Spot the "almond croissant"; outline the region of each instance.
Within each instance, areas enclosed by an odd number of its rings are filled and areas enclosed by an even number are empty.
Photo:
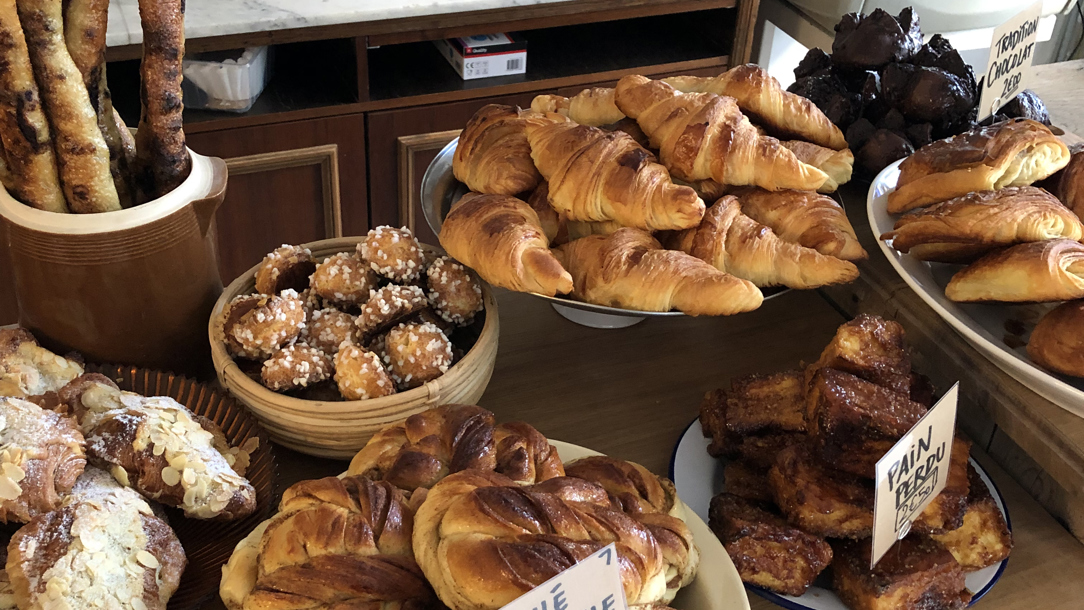
[[[730,315],[758,309],[764,296],[752,283],[722,272],[701,260],[681,252],[666,250],[650,235],[637,229],[623,228],[607,236],[596,235],[585,237],[565,245],[559,249],[575,281],[574,296],[590,303],[646,311],[663,311],[678,310],[690,315]]]
[[[621,79],[616,88],[615,99],[619,108],[637,121],[655,148],[659,149],[662,162],[676,178],[691,182],[710,178],[723,184],[760,186],[769,190],[785,189],[814,190],[820,189],[828,178],[821,170],[803,163],[775,138],[762,136],[742,113],[733,98],[707,93],[681,93],[663,81],[653,81],[643,76],[631,75]]]
[[[718,269],[750,281],[760,287],[783,285],[792,288],[805,289],[853,281],[860,274],[853,263],[831,256],[826,256],[812,249],[782,240],[769,228],[745,215],[737,198],[733,196],[725,196],[710,207],[700,227],[680,232],[672,239],[676,248],[711,264]]]
[[[461,134],[453,159],[453,173],[456,179],[466,184],[470,190],[481,193],[505,195],[514,195],[531,190],[539,183],[540,177],[530,158],[530,151],[524,132],[527,117],[535,113],[504,105],[490,104],[480,108],[468,122]]]
[[[491,284],[521,292],[534,292],[549,296],[572,291],[572,278],[549,251],[549,242],[537,214],[527,203],[510,196],[467,193],[455,204],[444,221],[439,237],[441,246],[455,259],[473,269],[485,280]]]
[[[570,221],[616,221],[625,226],[653,230],[673,230],[695,226],[703,216],[705,205],[692,188],[673,185],[666,169],[657,163],[654,156],[622,131],[606,132],[597,128],[577,124],[550,113],[545,120],[531,121],[527,127],[527,136],[535,164],[549,184],[548,198],[555,210]]]
[[[812,192],[787,190],[773,192],[753,187],[743,187],[732,192],[741,201],[741,210],[752,219],[769,227],[783,240],[816,250],[822,254],[850,261],[867,259],[868,255],[860,244],[843,208],[832,198]]]

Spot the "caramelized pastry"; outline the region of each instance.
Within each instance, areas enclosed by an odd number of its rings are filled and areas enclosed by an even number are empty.
[[[840,542],[836,549],[832,572],[834,589],[842,601],[852,610],[918,610],[927,608],[941,610],[961,610],[969,605],[972,595],[966,587],[964,574],[956,560],[942,545],[928,537],[912,534],[889,549],[873,569],[869,568],[872,551],[871,540]]]
[[[1070,156],[1068,147],[1041,123],[1026,119],[1013,119],[985,127],[978,127],[956,136],[931,143],[903,161],[895,190],[889,194],[887,208],[890,213],[897,214],[978,191],[996,190],[1011,186],[1026,186],[1050,176],[1068,163]]]
[[[0,398],[0,499],[0,522],[27,522],[32,518],[58,508],[64,496],[70,491],[86,465],[84,437],[70,419],[26,401],[15,398]]]
[[[367,266],[365,261],[350,253],[336,253],[318,265],[311,278],[311,288],[313,293],[326,301],[342,307],[357,307],[369,300],[371,293],[377,286],[377,275]]]
[[[257,292],[267,295],[278,295],[282,290],[290,289],[301,292],[308,288],[310,277],[316,269],[316,264],[310,251],[306,248],[284,244],[264,258],[255,274],[255,285]]]
[[[243,314],[228,330],[233,341],[231,345],[239,349],[238,356],[259,360],[267,359],[276,351],[296,340],[305,326],[305,306],[294,290],[285,290],[278,296],[274,296],[258,301],[255,307]]]
[[[989,489],[973,467],[968,465],[968,474],[970,488],[967,504],[967,509],[960,527],[943,534],[930,536],[943,545],[953,556],[965,572],[975,571],[995,564],[1009,557],[1013,544],[1013,539],[1004,515],[991,495]]]
[[[335,355],[344,343],[350,345],[357,343],[359,330],[357,324],[358,318],[342,311],[327,308],[314,311],[308,317],[307,325],[302,335],[301,339],[313,347],[331,356]]]
[[[720,389],[707,393],[700,407],[700,419],[704,435],[712,439],[707,452],[716,457],[742,458],[766,469],[774,462],[775,454],[784,447],[804,440],[807,426],[804,414],[804,402],[805,390],[801,371],[796,370],[770,375],[751,375],[731,380],[730,391]]]
[[[368,261],[372,269],[381,276],[395,282],[414,282],[424,271],[425,257],[419,244],[410,230],[405,227],[399,228],[381,226],[369,231],[365,240],[358,244],[357,253],[363,260]]]
[[[322,351],[302,343],[298,343],[280,349],[264,362],[261,372],[262,383],[272,391],[281,392],[299,389],[327,380],[331,377],[333,365],[331,357]]]
[[[370,298],[362,307],[356,323],[362,337],[371,337],[382,333],[426,308],[429,303],[422,288],[414,286],[388,285],[374,292]]]
[[[390,395],[396,392],[395,384],[382,363],[380,357],[375,353],[354,345],[346,345],[335,355],[335,381],[344,400],[362,400]]]
[[[483,310],[484,306],[481,287],[470,272],[462,265],[447,257],[440,257],[430,265],[427,271],[427,283],[429,290],[429,299],[438,314],[446,321],[460,326],[469,324],[477,313]]]
[[[531,151],[524,131],[527,119],[537,113],[506,105],[489,104],[478,110],[468,122],[461,134],[453,159],[452,167],[455,178],[464,183],[474,192],[510,196],[532,190],[542,178],[531,159]]]
[[[429,323],[403,323],[389,330],[385,339],[385,363],[392,378],[400,389],[408,389],[418,387],[444,374],[452,364],[453,355],[450,341],[436,325]]]
[[[995,249],[1021,243],[1063,238],[1078,240],[1084,237],[1084,224],[1069,210],[1043,189],[1026,186],[972,193],[904,215],[898,219],[893,230],[880,236],[884,240],[892,240],[892,248],[922,260],[945,262],[967,262]]]
[[[604,488],[613,498],[615,502],[624,512],[634,515],[649,513],[662,513],[684,519],[683,506],[678,498],[675,486],[670,480],[656,476],[639,464],[605,456],[591,456],[565,463],[565,475],[592,482]]]
[[[724,469],[724,481],[726,493],[730,494],[749,501],[767,506],[773,505],[774,501],[768,482],[768,469],[759,467],[743,459],[726,461]]]
[[[767,226],[782,240],[816,250],[821,254],[849,261],[865,260],[868,256],[860,244],[843,208],[833,198],[806,191],[785,190],[773,192],[751,187],[745,187],[731,192],[739,199],[742,212],[755,221]]]
[[[1084,377],[1084,301],[1066,302],[1046,314],[1039,322],[1031,333],[1027,349],[1028,354],[1033,361],[1047,369],[1071,376]]]
[[[1048,241],[1022,244],[987,255],[953,276],[945,290],[947,298],[957,302],[1049,302],[1084,299],[1084,244],[1070,239],[1056,239]]]
[[[21,328],[0,329],[0,396],[27,397],[41,395],[58,390],[84,372],[82,364],[73,360],[59,356],[40,346],[31,333]]]
[[[806,368],[805,379],[808,386],[817,371],[826,367],[837,369],[851,374],[904,395],[910,395],[911,379],[911,360],[906,346],[904,329],[899,323],[869,314],[861,314],[854,319],[840,326],[832,340],[816,362]]]

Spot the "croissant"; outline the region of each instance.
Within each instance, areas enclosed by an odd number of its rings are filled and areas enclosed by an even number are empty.
[[[558,453],[539,432],[527,424],[513,423],[495,426],[493,413],[474,405],[443,405],[412,416],[401,423],[388,426],[377,433],[351,461],[347,474],[385,481],[407,491],[431,487],[449,474],[468,469],[498,472],[520,483],[531,484],[565,474]]]
[[[841,130],[811,101],[801,96],[788,92],[763,68],[755,64],[745,64],[733,68],[715,77],[677,76],[663,80],[680,91],[688,93],[711,93],[735,98],[740,109],[778,135],[794,137],[836,150],[847,149],[847,143]]]
[[[1079,240],[1084,237],[1084,226],[1075,215],[1044,190],[1036,187],[1024,186],[972,193],[906,214],[898,219],[893,230],[882,235],[881,240],[892,240],[893,248],[921,260],[948,262],[966,262],[994,249],[1019,243],[1064,238]]]
[[[946,288],[946,297],[957,302],[1051,302],[1084,299],[1084,244],[1068,239],[1055,239],[1046,241],[1021,244],[985,256],[953,276]]]
[[[483,279],[492,284],[520,292],[534,292],[549,296],[572,291],[572,278],[548,249],[549,243],[537,215],[531,207],[521,200],[509,196],[468,193],[455,204],[444,221],[439,237],[440,243],[450,256],[475,270]]]
[[[570,221],[616,221],[625,226],[654,230],[678,229],[695,226],[703,216],[705,205],[691,188],[674,185],[666,169],[657,163],[654,156],[623,132],[606,132],[597,128],[580,125],[551,114],[548,121],[532,121],[527,128],[527,138],[530,143],[534,162],[549,184],[548,198],[555,210]]]
[[[1027,347],[1027,352],[1033,361],[1047,369],[1068,375],[1084,378],[1084,300],[1065,303],[1052,310],[1041,319],[1032,332]]]
[[[824,184],[819,188],[817,192],[826,193],[836,192],[839,185],[849,182],[853,172],[854,155],[849,149],[835,150],[807,142],[796,140],[782,141],[782,144],[793,152],[799,161],[817,168],[824,172],[828,177]]]
[[[681,252],[666,250],[650,235],[637,229],[623,228],[607,236],[589,236],[562,246],[558,250],[573,276],[575,285],[573,296],[590,303],[646,311],[668,311],[676,309],[690,315],[730,315],[758,309],[764,296],[752,283],[720,271],[698,259]]]
[[[995,190],[1011,186],[1026,186],[1050,176],[1069,162],[1070,154],[1068,147],[1045,126],[1030,119],[1013,119],[984,127],[977,127],[967,132],[926,145],[902,162],[895,190],[888,195],[887,212],[897,214],[976,191]]]
[[[612,505],[605,490],[584,480],[562,477],[523,489],[497,473],[466,471],[449,476],[431,489],[416,515],[413,544],[416,560],[442,601],[453,610],[496,610],[609,544],[616,543],[625,595],[630,605],[670,602],[676,590],[668,587],[667,574],[685,570],[680,561],[682,542],[657,538],[647,526]],[[663,518],[679,529],[680,521],[666,515],[655,515],[660,522]],[[667,554],[680,563],[668,566]]]
[[[607,88],[596,87],[585,89],[571,98],[554,95],[539,95],[532,101],[531,109],[540,112],[556,112],[565,116],[578,124],[599,127],[614,124],[626,117],[614,103],[614,88]]]
[[[535,113],[504,105],[490,104],[479,109],[466,125],[461,134],[453,159],[452,167],[455,178],[467,185],[470,190],[484,194],[513,195],[531,190],[537,185],[541,178],[530,157],[530,150],[524,131],[526,119]]]
[[[538,216],[540,225],[549,244],[560,243],[566,243],[568,239],[567,221],[558,214],[549,203],[548,190],[548,183],[544,179],[533,191],[527,201],[528,205],[535,211]]]
[[[724,196],[709,208],[704,220],[699,227],[680,232],[674,236],[671,246],[709,263],[718,269],[747,280],[760,287],[781,285],[793,288],[804,289],[853,281],[860,274],[853,263],[831,256],[826,256],[815,250],[782,240],[768,227],[761,224],[744,214],[738,199],[733,196]]]
[[[1071,155],[1070,160],[1066,166],[1058,172],[1049,177],[1042,186],[1054,195],[1080,218],[1084,219],[1084,143],[1077,143],[1070,147]]]
[[[0,448],[0,523],[27,522],[32,518],[56,510],[83,472],[86,465],[84,438],[72,420],[25,400],[5,397],[0,399]]]
[[[742,212],[754,220],[771,228],[780,239],[816,250],[822,254],[850,261],[867,259],[868,255],[860,244],[843,208],[833,198],[807,191],[786,190],[773,192],[753,187],[744,187],[731,193],[740,199]]]

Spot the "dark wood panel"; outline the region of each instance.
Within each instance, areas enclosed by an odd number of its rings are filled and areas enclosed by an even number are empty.
[[[14,290],[14,280],[7,243],[7,231],[5,223],[0,223],[0,325],[4,325],[16,323],[18,319],[18,305]]]

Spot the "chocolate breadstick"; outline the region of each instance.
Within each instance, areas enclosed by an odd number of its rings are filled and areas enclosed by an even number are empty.
[[[183,129],[183,105],[181,88],[184,47],[183,0],[138,0],[144,40],[141,68],[141,118],[136,136],[139,186],[152,198],[160,196],[176,188],[188,175],[192,165],[185,144]]]
[[[5,159],[10,176],[10,187],[5,183],[12,195],[24,203],[39,209],[62,213],[69,211],[59,180],[57,163],[50,135],[50,128],[42,107],[30,60],[27,44],[18,17],[15,0],[0,0],[0,135],[5,151]]]
[[[81,74],[68,51],[64,39],[62,0],[16,0],[19,18],[23,26],[34,72],[50,124],[54,131],[55,147],[63,191],[72,210],[78,213],[108,212],[121,209],[118,195],[112,179],[108,148],[97,122],[97,118]]]

